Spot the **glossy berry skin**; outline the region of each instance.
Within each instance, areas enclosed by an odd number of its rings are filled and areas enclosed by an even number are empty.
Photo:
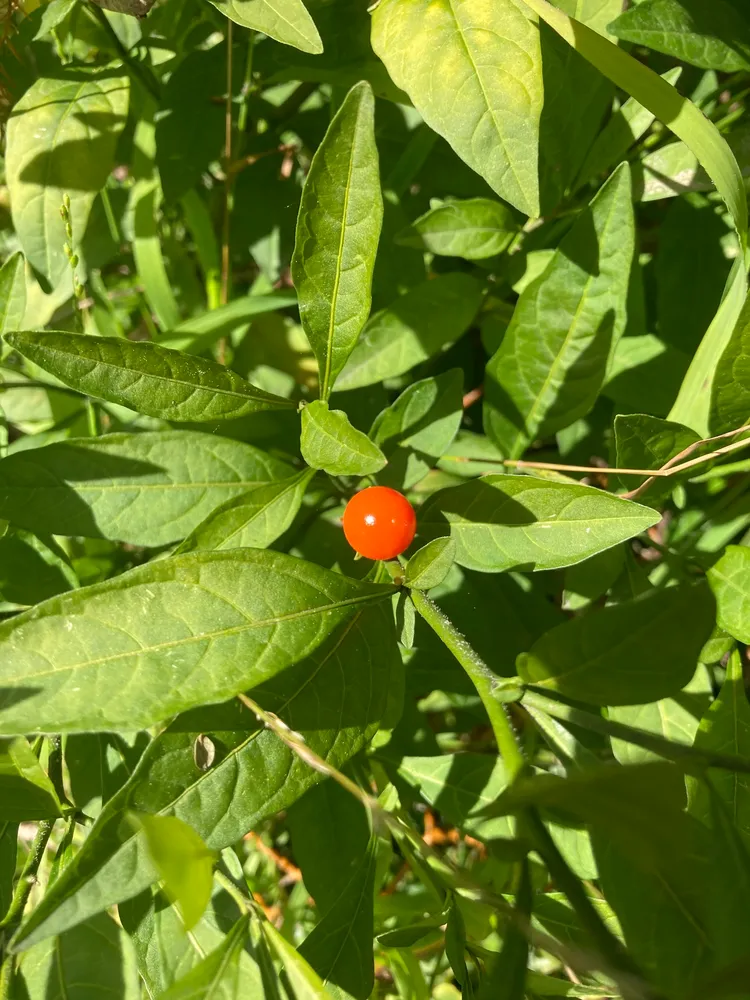
[[[376,486],[366,489],[354,495],[347,505],[343,517],[343,528],[347,540],[354,550],[364,557],[374,560],[385,560],[394,558],[402,553],[410,544],[414,537],[416,529],[416,514],[411,504],[401,493],[388,487]]]

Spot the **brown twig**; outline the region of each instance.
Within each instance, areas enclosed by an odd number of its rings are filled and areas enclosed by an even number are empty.
[[[482,397],[484,391],[482,386],[480,386],[466,393],[463,397],[462,403],[462,407],[465,411]]]
[[[302,874],[299,868],[292,863],[289,859],[280,854],[272,847],[266,844],[255,831],[251,831],[245,835],[244,839],[253,843],[256,848],[273,862],[285,876],[285,880],[292,882],[298,882],[302,880]]]

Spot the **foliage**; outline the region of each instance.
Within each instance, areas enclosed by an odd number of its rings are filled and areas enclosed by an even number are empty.
[[[554,997],[666,1000],[750,1000],[750,711],[746,690],[750,617],[750,317],[747,191],[750,187],[750,9],[738,0],[377,0],[11,0],[0,24],[0,1000],[195,998],[230,1000],[537,1000]],[[417,538],[401,556],[383,563],[360,559],[346,543],[340,519],[351,496],[373,484],[402,492],[417,512]]]

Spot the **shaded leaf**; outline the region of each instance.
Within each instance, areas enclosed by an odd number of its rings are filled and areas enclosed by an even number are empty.
[[[374,966],[372,954],[374,877],[377,854],[377,839],[373,833],[364,853],[333,904],[299,947],[299,953],[312,967],[326,984],[331,982],[358,1000],[367,1000],[374,985]]]
[[[711,397],[710,428],[713,435],[744,426],[750,419],[750,295],[748,295],[730,338],[720,358],[714,374]]]
[[[594,705],[628,705],[655,701],[678,692],[693,676],[702,647],[711,633],[714,622],[714,603],[706,585],[682,585],[648,593],[632,601],[603,608],[567,622],[548,632],[534,644],[529,653],[521,654],[517,662],[519,674],[530,683]]]
[[[344,410],[331,410],[323,400],[315,400],[302,409],[302,425],[301,448],[303,458],[314,469],[320,469],[331,475],[348,475],[363,476],[377,472],[386,465],[387,459],[378,446],[367,435],[353,427]]]
[[[699,435],[683,425],[645,414],[617,414],[614,424],[616,459],[616,466],[622,468],[658,470],[669,460],[700,440]],[[656,504],[671,493],[680,478],[671,477],[663,479],[658,479],[647,488],[649,502]],[[628,490],[643,484],[647,478],[627,476]]]
[[[241,958],[246,958],[245,967],[249,957],[243,954],[244,945],[248,936],[249,924],[247,916],[243,916],[232,928],[218,948],[208,955],[185,976],[160,995],[165,1000],[239,1000],[240,997],[253,995],[253,985],[259,996],[262,988],[259,980],[251,985],[248,981],[248,969],[241,966]]]
[[[83,237],[96,194],[103,186],[114,164],[117,139],[125,124],[128,110],[129,78],[106,70],[91,74],[78,69],[66,69],[55,76],[37,78],[15,106],[7,128],[7,150],[6,167],[14,227],[27,260],[52,287],[56,287],[70,268],[62,247],[66,242],[65,226],[60,214],[64,194],[68,193],[74,239],[79,242]],[[40,148],[39,137],[46,139]]]
[[[374,98],[369,84],[363,82],[353,87],[339,109],[313,158],[303,191],[297,225],[295,248],[291,266],[293,280],[298,296],[301,320],[318,362],[322,400],[327,399],[357,340],[370,311],[372,278],[383,213],[377,150],[374,135]]]
[[[423,590],[428,590],[440,585],[450,571],[455,558],[456,544],[452,538],[441,537],[430,541],[409,558],[406,568],[404,582],[407,587]]]
[[[266,548],[289,528],[300,508],[306,490],[316,471],[306,469],[293,476],[278,482],[258,486],[236,498],[230,499],[210,513],[206,519],[186,538],[177,551],[181,553],[202,549],[224,549],[245,547]]]
[[[388,465],[379,477],[379,481],[396,488],[407,489],[421,480],[444,452],[449,448],[458,431],[463,415],[463,372],[458,369],[451,369],[437,376],[416,382],[406,388],[390,406],[378,415],[370,431],[373,440],[381,446],[388,460]]]
[[[491,475],[478,480],[442,490],[429,498],[420,512],[419,531],[422,537],[431,538],[450,534],[457,543],[456,560],[460,565],[485,572],[499,572],[511,569],[545,570],[572,565],[644,531],[659,520],[658,512],[586,486],[544,481],[525,476]]]
[[[199,358],[195,358],[149,343],[48,331],[10,334],[6,339],[14,348],[67,385],[90,396],[107,400],[164,420],[190,422],[211,422],[224,419],[236,419],[258,411],[295,408],[296,403],[260,390],[221,364]]]
[[[345,390],[373,384],[402,374],[441,351],[463,335],[473,320],[481,303],[482,289],[476,279],[466,273],[439,275],[409,291],[387,308],[375,314],[367,323],[337,383],[337,389]]]
[[[717,601],[717,624],[736,639],[745,643],[750,643],[750,549],[743,546],[728,545],[722,557],[708,572],[708,579]]]
[[[365,893],[367,882],[362,881],[362,868],[369,872],[371,845],[368,818],[363,806],[347,791],[330,779],[309,790],[289,811],[289,821],[295,858],[301,868],[305,885],[315,900],[319,916],[319,935],[326,935],[322,956],[320,942],[310,944],[312,951],[302,953],[322,977],[329,979],[354,996],[366,998],[373,987],[372,964],[366,957],[371,950],[374,931],[371,881],[369,897],[362,896],[361,911],[350,923],[342,922],[335,911],[343,907],[343,897],[350,896],[357,885]],[[337,953],[336,968],[327,972],[325,955]]]
[[[222,552],[199,552],[156,561],[110,580],[52,600],[0,626],[0,733],[141,729],[193,706],[223,700],[260,683],[310,654],[357,606],[389,597],[393,588],[348,579],[301,560],[267,550],[245,549]],[[171,610],[178,600],[179,616]]]
[[[30,533],[20,530],[6,532],[0,540],[0,597],[9,602],[21,605],[33,605],[65,591],[73,589],[79,585],[75,573],[53,541],[49,539],[47,544]]]
[[[159,546],[184,538],[219,504],[244,493],[253,486],[286,478],[293,472],[290,466],[244,443],[191,431],[154,432],[110,434],[97,439],[81,438],[12,454],[0,462],[0,515],[21,527],[57,534],[108,538],[140,545]]]
[[[372,48],[384,62],[394,83],[406,92],[429,126],[449,141],[454,150],[484,178],[499,196],[529,216],[539,215],[538,155],[539,123],[543,100],[541,56],[537,26],[531,22],[524,6],[514,0],[474,0],[470,3],[454,4],[447,0],[382,0],[373,13]]]
[[[487,819],[487,810],[495,801],[508,784],[505,768],[499,757],[474,753],[458,753],[432,757],[403,757],[398,763],[398,773],[406,781],[418,789],[423,798],[446,818],[462,830],[485,840],[505,838],[513,834],[507,818]]]
[[[750,754],[750,705],[747,698],[740,656],[736,651],[728,660],[726,678],[718,696],[701,720],[694,742],[696,748],[748,758]],[[712,769],[707,772],[716,794],[731,823],[742,841],[746,850],[750,850],[750,775],[736,772]],[[712,814],[711,796],[705,784],[694,778],[688,778],[689,805],[687,811],[710,826]]]
[[[626,325],[629,276],[634,244],[634,226],[629,167],[625,164],[618,168],[566,234],[544,272],[523,291],[500,346],[487,365],[484,417],[485,430],[507,457],[518,458],[532,440],[558,432],[589,412],[602,388],[612,353]]]
[[[25,738],[19,736],[16,740],[0,741],[0,824],[55,818],[61,814],[60,802],[52,784]]]
[[[10,256],[0,269],[0,335],[4,335],[20,328],[23,322],[26,305],[26,290],[25,261],[22,253],[18,252]]]
[[[73,988],[84,989],[74,984],[86,984],[85,992],[90,996],[114,995],[123,1000],[137,1000],[140,996],[140,986],[126,935],[107,914],[102,914],[88,920],[57,938],[41,943],[23,956],[20,963],[20,977],[28,1000],[70,1000]]]
[[[178,816],[191,825],[213,851],[234,843],[265,818],[288,807],[308,789],[322,780],[322,776],[302,761],[236,701],[222,706],[198,709],[179,718],[149,746],[129,781],[104,809],[74,861],[30,915],[17,937],[22,948],[141,892],[159,877],[148,858],[144,842],[123,819],[128,810]],[[358,608],[312,655],[263,684],[253,695],[303,737],[308,746],[335,767],[340,768],[376,733],[386,706],[387,692],[399,663],[391,608],[387,602]],[[218,751],[216,762],[207,770],[199,770],[194,759],[194,741],[201,732],[210,735]]]

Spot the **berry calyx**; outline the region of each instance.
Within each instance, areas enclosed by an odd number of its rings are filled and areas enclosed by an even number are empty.
[[[367,558],[375,560],[393,559],[408,548],[416,533],[416,514],[411,504],[401,493],[388,487],[377,486],[367,488],[353,496],[346,506],[343,517],[343,526],[346,539],[355,551]]]

